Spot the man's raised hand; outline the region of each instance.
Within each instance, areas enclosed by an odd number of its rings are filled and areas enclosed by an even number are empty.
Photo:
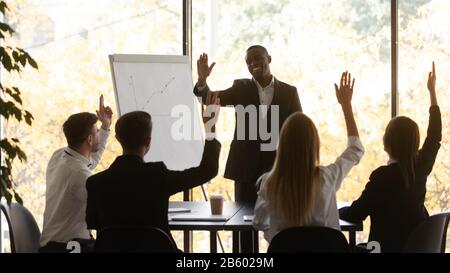
[[[103,95],[101,95],[99,101],[99,108],[100,109],[96,110],[97,116],[100,122],[102,123],[101,128],[105,130],[109,130],[110,127],[112,122],[112,117],[113,113],[110,107],[109,106],[105,107],[104,104],[104,99]]]
[[[198,82],[202,86],[206,84],[206,81],[209,76],[210,75],[212,70],[216,63],[215,62],[210,65],[212,66],[209,66],[208,61],[208,55],[204,53],[198,58],[197,62]]]

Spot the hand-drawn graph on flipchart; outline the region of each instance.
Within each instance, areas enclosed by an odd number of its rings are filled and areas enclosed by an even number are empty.
[[[193,86],[191,66],[187,56],[132,55],[111,55],[110,60],[117,106],[118,114],[122,115],[132,111],[145,111],[151,115],[153,124],[152,141],[149,154],[145,158],[148,162],[164,161],[168,168],[178,170],[199,165],[203,149],[203,142],[202,137],[195,139],[194,136],[202,135],[201,128],[201,122],[197,100],[193,94]],[[175,140],[171,131],[172,125],[180,118],[172,115],[174,109],[182,105],[190,114],[191,128],[193,140]]]

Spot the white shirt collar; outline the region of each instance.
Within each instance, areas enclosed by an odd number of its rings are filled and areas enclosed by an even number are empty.
[[[74,158],[79,161],[84,165],[89,168],[92,166],[92,162],[87,158],[76,151],[70,148],[71,147],[66,147],[64,150],[65,154]]]
[[[263,88],[259,83],[253,76],[252,79],[254,83],[255,83],[259,91],[260,90],[261,90],[269,88],[273,88],[274,86],[274,81],[275,79],[273,75],[271,81],[269,85]]]
[[[394,159],[389,159],[387,164],[389,165],[393,164],[398,163],[398,161]]]

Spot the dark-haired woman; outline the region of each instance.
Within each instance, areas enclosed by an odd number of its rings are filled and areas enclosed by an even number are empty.
[[[428,217],[428,213],[424,205],[427,177],[431,172],[440,146],[442,125],[440,111],[437,101],[435,89],[436,78],[434,62],[432,70],[429,74],[427,87],[430,95],[431,105],[429,109],[429,124],[426,139],[421,149],[419,150],[420,139],[418,125],[408,117],[397,117],[392,119],[387,126],[383,139],[384,147],[390,158],[388,164],[373,171],[365,188],[360,197],[349,207],[340,210],[340,218],[345,220],[359,222],[370,216],[371,222],[369,241],[376,241],[380,243],[382,252],[402,252],[412,230],[422,221]]]

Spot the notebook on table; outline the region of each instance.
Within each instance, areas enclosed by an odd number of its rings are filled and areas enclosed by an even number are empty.
[[[207,221],[205,222],[214,221],[226,221],[230,219],[230,216],[226,215],[215,215],[195,214],[181,214],[179,215],[174,215],[170,217],[171,222],[172,221]]]
[[[182,213],[189,212],[192,210],[185,208],[169,208],[168,211],[168,213]]]

